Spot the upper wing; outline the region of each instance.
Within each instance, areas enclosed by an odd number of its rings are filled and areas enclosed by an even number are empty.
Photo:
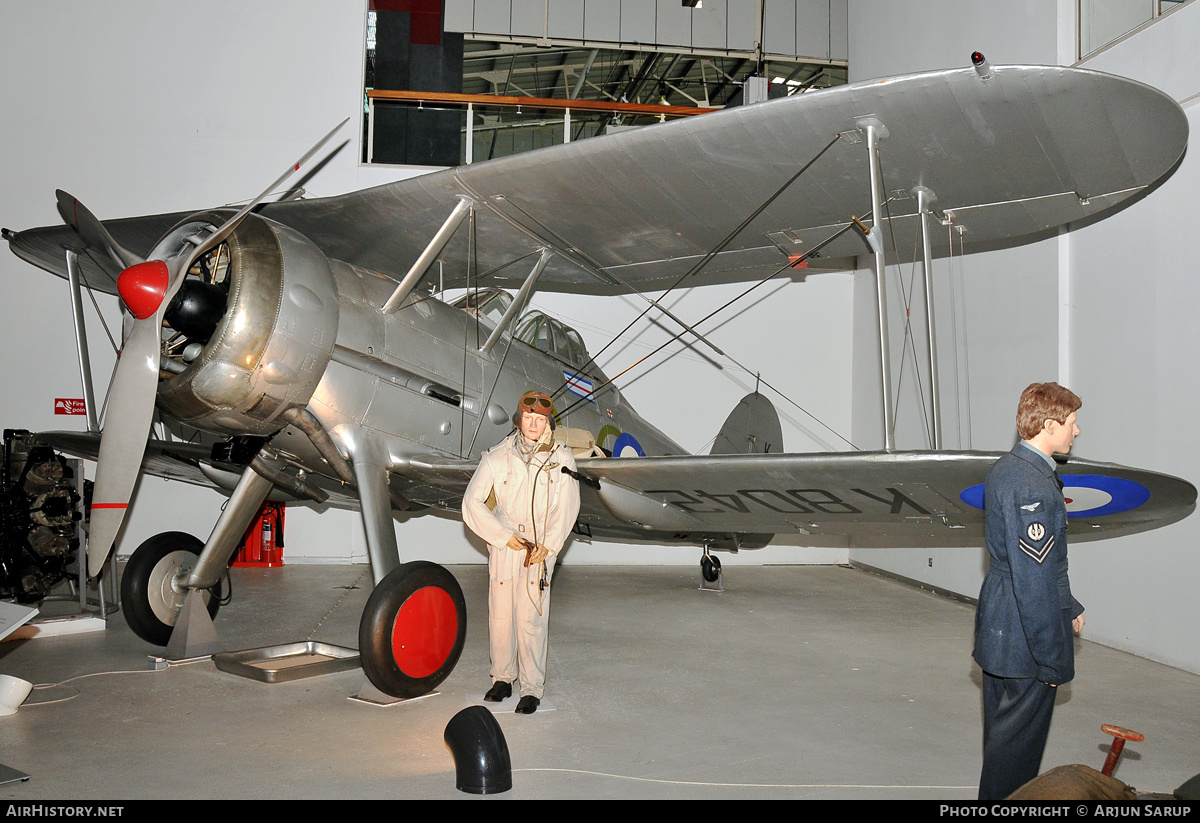
[[[663,288],[689,269],[837,136],[844,135],[713,259],[694,283],[751,279],[778,268],[834,234],[854,216],[871,213],[868,161],[858,122],[871,116],[888,130],[879,150],[885,189],[904,198],[915,185],[933,190],[936,209],[961,228],[967,251],[1014,238],[1036,237],[1066,223],[1092,217],[1143,191],[1171,171],[1187,146],[1188,124],[1180,107],[1159,91],[1126,79],[1072,67],[997,66],[986,81],[972,69],[952,70],[842,86],[448,170],[337,197],[269,204],[261,212],[309,236],[328,256],[391,275],[403,275],[462,196],[476,202],[476,261],[485,283],[500,285],[522,278],[533,262],[510,265],[543,245],[558,251],[539,281],[539,288],[602,293]],[[66,226],[8,235],[15,252],[36,265],[64,275],[63,247],[81,243]],[[117,242],[144,255],[180,214],[104,222]],[[916,200],[894,199],[887,207],[899,258],[911,256]],[[442,256],[446,285],[466,274],[468,232],[460,228]],[[865,243],[849,231],[820,252],[833,260],[866,253]],[[84,258],[84,275],[102,288],[115,272],[105,255]]]

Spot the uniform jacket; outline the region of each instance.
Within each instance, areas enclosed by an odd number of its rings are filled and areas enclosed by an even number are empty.
[[[1069,682],[1074,676],[1072,619],[1085,611],[1071,593],[1068,576],[1066,508],[1059,478],[1043,458],[1020,442],[1010,452],[995,463],[988,475],[985,488],[985,539],[991,562],[981,589],[976,617],[974,659],[987,672],[997,677],[1032,678],[1054,685]]]
[[[570,450],[555,442],[552,449],[535,452],[528,462],[518,443],[519,433],[515,432],[483,455],[463,498],[463,519],[467,526],[495,550],[512,551],[505,546],[514,532],[527,540],[545,545],[551,554],[556,556],[563,546],[577,518],[580,505],[578,482],[561,472],[563,465],[575,470],[576,463]],[[495,492],[495,509],[488,507],[488,499]]]

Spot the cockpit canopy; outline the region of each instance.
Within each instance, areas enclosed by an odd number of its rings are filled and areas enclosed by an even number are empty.
[[[572,328],[538,310],[534,309],[525,313],[515,324],[515,338],[535,348],[553,355],[567,363],[581,368],[590,361],[590,357],[581,336]],[[475,315],[494,328],[513,301],[513,296],[503,289],[492,287],[469,292],[451,303],[456,307]],[[594,373],[596,368],[592,367],[587,370]]]
[[[514,300],[513,296],[503,289],[492,287],[470,291],[450,304],[455,307],[477,316],[488,323],[492,328],[496,326]]]
[[[578,367],[583,367],[590,359],[589,355],[580,335],[572,328],[538,310],[530,310],[519,320],[514,337],[540,350],[550,353],[567,362]]]

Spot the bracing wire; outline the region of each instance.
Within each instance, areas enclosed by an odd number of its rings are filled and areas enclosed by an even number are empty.
[[[836,135],[819,151],[721,240],[695,264],[660,295],[657,301],[650,301],[649,305],[620,332],[585,363],[578,371],[583,372],[597,361],[612,343],[626,333],[650,311],[653,307],[664,299],[685,280],[699,272],[757,217],[768,207],[835,144],[840,139],[840,135]],[[557,397],[566,387],[557,390],[551,397]],[[639,294],[643,292],[633,290]]]
[[[856,225],[863,218],[854,218],[844,226],[825,240],[816,245],[802,256],[800,261],[789,261],[691,325],[697,327],[771,280],[784,271],[795,267],[799,262],[803,262]],[[593,395],[606,386],[613,383],[619,378],[664,349],[669,345],[682,337],[687,331],[683,330],[674,334],[665,342],[592,390]],[[760,381],[789,403],[833,434],[841,440],[857,450],[858,446],[829,426],[765,379]],[[758,376],[757,372],[750,369],[726,353],[725,357],[748,374]],[[588,399],[582,396],[560,413],[565,416],[568,412]]]
[[[914,262],[910,271],[910,278],[906,293],[902,269],[898,262],[895,266],[896,275],[900,286],[899,291],[905,310],[905,318],[902,339],[901,361],[893,396],[896,399],[893,414],[891,435],[894,442],[898,417],[898,408],[901,395],[900,390],[903,380],[904,363],[910,350],[912,352],[913,368],[925,431],[932,448],[932,428],[927,408],[927,400],[918,364],[915,343],[912,334],[911,318],[912,290],[915,286],[915,259],[916,255],[914,249]],[[888,228],[893,250],[898,251],[894,228],[894,223],[890,210],[891,197],[883,205],[887,212]],[[881,166],[880,175],[886,192],[886,184]],[[885,307],[881,306],[879,311],[884,311]]]

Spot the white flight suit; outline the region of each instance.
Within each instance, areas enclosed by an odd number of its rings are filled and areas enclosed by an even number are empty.
[[[560,471],[564,465],[574,470],[576,466],[571,450],[557,443],[535,445],[538,450],[529,456],[522,448],[522,434],[517,431],[484,454],[466,491],[462,506],[464,523],[489,544],[489,627],[492,682],[515,682],[519,676],[521,696],[543,697],[545,679],[550,591],[549,583],[557,556],[576,521],[580,505],[578,482]],[[510,549],[507,544],[513,533],[533,543],[543,545],[550,551],[544,562],[548,586],[540,592],[541,563],[523,567],[527,552]],[[495,509],[489,508],[488,499],[495,492]]]

